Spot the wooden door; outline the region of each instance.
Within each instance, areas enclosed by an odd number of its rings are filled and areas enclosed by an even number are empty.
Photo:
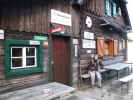
[[[116,56],[118,53],[118,40],[114,40],[114,55]]]
[[[65,84],[69,84],[70,78],[70,38],[64,37],[60,37],[54,36],[52,37],[53,39],[53,77],[54,81],[60,82]]]
[[[114,55],[114,40],[109,40],[109,56],[112,58]]]

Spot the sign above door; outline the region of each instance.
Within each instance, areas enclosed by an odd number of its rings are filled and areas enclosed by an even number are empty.
[[[62,12],[54,9],[51,9],[51,20],[50,18],[51,23],[59,24],[68,26],[72,26],[72,20],[71,22],[72,18],[71,20],[71,15],[67,13]]]

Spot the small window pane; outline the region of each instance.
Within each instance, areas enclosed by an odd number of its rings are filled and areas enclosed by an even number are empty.
[[[12,58],[12,67],[21,67],[22,65],[22,58]]]
[[[122,41],[119,41],[119,51],[123,50],[122,49]]]
[[[122,43],[123,41],[123,50],[125,47],[125,42],[127,41],[123,40]]]
[[[109,55],[109,45],[108,41],[105,41],[105,47],[104,45],[105,49],[105,53],[104,51],[105,55]]]
[[[113,16],[116,16],[117,14],[117,10],[116,5],[117,4],[113,3]]]
[[[12,57],[21,57],[22,55],[22,48],[12,48]]]
[[[35,56],[35,48],[26,48],[26,56]]]
[[[35,58],[26,58],[26,66],[31,66],[35,65]]]

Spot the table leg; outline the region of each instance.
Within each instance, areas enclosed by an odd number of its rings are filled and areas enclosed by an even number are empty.
[[[130,71],[132,74],[133,69],[132,66],[133,68],[132,64],[133,63],[129,64]]]
[[[132,63],[131,65],[131,73],[132,71]]]
[[[117,71],[117,79],[119,79],[119,71]]]
[[[125,83],[121,82],[121,95],[124,91],[124,87],[123,89]]]
[[[128,76],[130,74],[130,70],[128,66]]]
[[[132,65],[130,63],[128,67],[130,71],[131,74],[132,70]]]
[[[127,82],[127,95],[129,92],[129,82]]]

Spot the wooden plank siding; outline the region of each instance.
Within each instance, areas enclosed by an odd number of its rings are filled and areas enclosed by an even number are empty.
[[[87,8],[89,12],[90,10],[91,12],[96,14],[97,15],[103,16],[104,14],[104,0],[99,0],[101,1],[97,0],[86,0],[86,4],[84,8]]]
[[[38,33],[47,33],[49,28],[50,28],[50,10],[53,9],[61,11],[72,15],[72,26],[65,26],[66,32],[69,33],[78,39],[79,39],[78,52],[78,58],[74,58],[72,59],[76,60],[73,64],[73,69],[75,70],[72,72],[77,74],[73,74],[73,79],[77,81],[79,79],[75,79],[78,77],[79,71],[77,71],[77,70],[79,66],[82,70],[83,68],[83,73],[87,71],[87,66],[90,59],[90,54],[86,52],[87,50],[82,47],[82,39],[84,39],[84,31],[92,32],[95,36],[96,41],[96,37],[100,37],[101,36],[109,38],[109,37],[113,37],[114,39],[123,38],[123,37],[116,33],[108,32],[104,30],[100,27],[101,19],[100,21],[100,16],[104,16],[104,0],[86,0],[86,3],[84,7],[80,9],[77,7],[76,9],[70,5],[70,0],[6,0],[6,2],[2,1],[4,2],[0,2],[0,29],[6,29],[7,34],[5,34],[5,39],[25,39],[29,40],[33,39],[33,36]],[[2,61],[1,60],[2,59],[4,58],[3,55],[0,58],[0,86],[5,85],[8,83],[14,85],[14,81],[20,85],[22,80],[22,84],[27,84],[30,80],[31,79],[31,84],[33,80],[34,81],[39,80],[42,78],[47,77],[48,72],[37,75],[27,77],[27,76],[21,79],[21,78],[16,79],[6,80],[4,76],[4,65]],[[120,55],[114,57],[113,59],[108,58],[106,59],[105,57],[104,61],[105,65],[110,64],[115,62],[119,62],[123,60],[124,56],[124,52],[122,52],[123,55],[118,56]],[[92,21],[92,27],[88,28],[85,23],[86,16],[87,16],[91,17]],[[97,48],[93,49],[87,49],[92,51],[92,55],[97,53]],[[123,22],[123,18],[121,16],[117,16],[119,17],[119,21],[117,22]],[[2,46],[2,50],[0,47],[0,50],[4,51],[3,45],[4,44],[0,43],[0,46]],[[118,18],[112,18],[114,20]],[[17,31],[19,33],[14,33]],[[45,55],[44,57],[49,57]],[[47,61],[43,61],[45,62],[49,61],[48,60],[48,58]],[[4,82],[1,82],[1,78],[2,80]],[[6,81],[11,81],[9,82]]]
[[[50,9],[55,9],[63,12],[68,13],[72,15],[72,27],[64,27],[66,28],[66,32],[77,34],[79,34],[80,20],[79,16],[80,18],[79,10],[76,11],[70,4],[70,0],[32,0],[20,0],[22,1],[17,0],[9,1],[11,0],[5,2],[1,2],[0,5],[0,28],[7,29],[22,31],[31,32],[46,33],[48,29],[50,16]],[[84,8],[91,12],[93,14],[97,16],[104,16],[104,0],[87,0],[85,5]],[[119,19],[118,23],[123,23],[123,18],[119,16],[115,18],[116,20]]]
[[[80,13],[79,11],[74,9],[70,4],[70,0],[8,0],[5,2],[0,2],[0,29],[4,29],[6,33],[4,38],[7,39],[15,39],[28,40],[32,40],[34,35],[42,35],[39,33],[47,33],[47,32],[50,27],[49,28],[50,20],[50,10],[53,9],[58,10],[62,12],[67,13],[72,15],[72,26],[65,26],[66,32],[71,34],[73,37],[77,37],[79,36],[80,24],[79,26],[80,20]],[[38,84],[39,82],[43,82],[47,80],[49,72],[48,74],[47,69],[46,72],[45,72],[27,76],[19,77],[8,79],[5,77],[4,68],[4,55],[0,55],[0,87],[4,87],[0,89],[0,93],[2,93],[3,90],[13,89],[11,88],[17,89],[17,87],[21,86],[22,88],[29,85]],[[45,68],[48,69],[49,67],[48,62],[49,64],[49,53],[48,49],[43,49],[44,55],[44,61],[43,59],[45,70]],[[73,66],[72,67],[74,66],[74,70],[73,79],[76,80],[72,82],[77,83],[78,65],[78,58],[75,58],[76,61],[75,61]],[[4,52],[4,43],[1,43],[2,40],[0,40],[0,53]]]
[[[104,57],[103,61],[104,65],[112,64],[115,63],[124,61],[125,53],[123,50],[121,54],[118,50],[119,44],[118,42],[114,44],[114,42],[113,40],[118,41],[121,39],[127,39],[124,36],[125,33],[116,31],[117,29],[114,31],[107,30],[105,29],[109,27],[108,26],[103,28],[102,29],[100,24],[103,23],[100,19],[100,17],[107,17],[107,22],[108,20],[108,19],[112,19],[112,23],[113,21],[120,25],[120,27],[124,25],[123,17],[119,15],[120,16],[114,16],[116,17],[110,16],[105,16],[105,5],[104,1],[106,0],[86,0],[87,4],[83,7],[80,15],[81,17],[80,22],[81,20],[81,28],[80,32],[81,32],[79,39],[79,65],[81,74],[87,72],[87,67],[88,63],[90,60],[91,55],[94,54],[94,55],[97,54]],[[84,36],[84,31],[86,31],[94,33],[94,41],[95,39],[97,44],[95,49],[91,48],[83,48],[82,45],[83,45],[82,40],[85,39]],[[105,40],[109,40],[107,39],[112,39],[112,41],[109,44],[109,55],[106,56],[105,54],[105,50],[104,45]],[[91,18],[92,20],[92,27],[89,28],[85,23],[86,18],[87,16]],[[103,37],[103,40],[101,41],[97,39],[99,37]],[[99,43],[100,45],[102,41],[102,47],[100,47]],[[89,50],[90,51],[91,49],[91,53],[86,52]]]
[[[46,82],[48,75],[47,69],[48,69],[49,66],[48,65],[49,58],[48,57],[49,55],[48,48],[43,48],[44,56],[43,55],[44,59],[43,57],[42,62],[44,62],[44,66],[43,67],[45,68],[42,68],[47,70],[45,71],[42,73],[34,74],[26,76],[18,77],[11,78],[7,78],[5,75],[5,67],[4,60],[5,62],[4,57],[5,57],[4,54],[5,45],[4,47],[4,41],[1,40],[0,43],[0,88],[1,86],[0,90],[0,94],[1,93],[5,92],[3,91],[7,92],[9,90],[13,90],[20,89],[39,84],[44,83]],[[28,40],[32,40],[34,33],[30,32],[17,32],[19,31],[15,32],[17,31],[6,30],[5,38],[8,39],[15,39]]]
[[[46,33],[48,31],[49,25],[50,15],[50,11],[51,9],[55,9],[66,13],[73,14],[74,9],[71,7],[70,2],[69,0],[35,0],[24,0],[18,1],[20,0],[16,0],[10,1],[10,0],[6,2],[0,2],[0,28],[5,29],[15,30],[22,31],[31,32]],[[66,26],[66,32],[73,33],[75,32],[73,31],[79,29],[79,27],[73,27]],[[72,22],[75,22],[76,19],[72,18],[73,19]],[[80,23],[75,23],[73,26],[76,24],[76,26]],[[76,14],[77,17],[76,12],[74,16],[74,18]],[[72,29],[72,28],[76,28],[77,29]]]

